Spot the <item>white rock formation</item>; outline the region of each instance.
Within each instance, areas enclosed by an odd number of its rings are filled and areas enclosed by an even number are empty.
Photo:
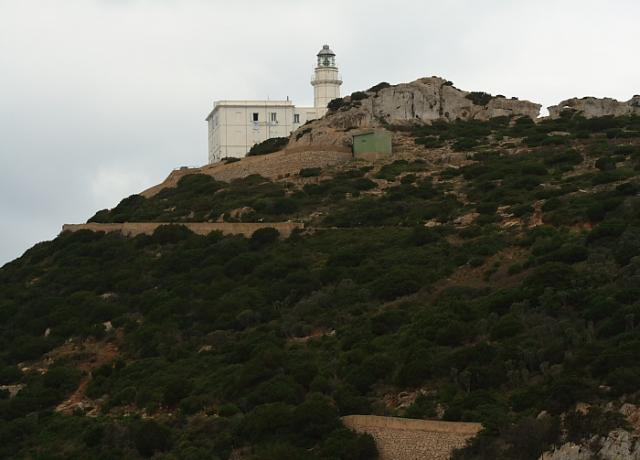
[[[548,107],[550,118],[559,118],[562,112],[566,110],[574,111],[587,118],[610,116],[640,115],[640,95],[637,95],[628,101],[623,102],[610,98],[596,98],[592,97],[576,98],[569,99],[561,102],[557,105]]]
[[[605,437],[594,437],[585,445],[578,445],[571,443],[567,443],[551,452],[545,453],[540,457],[540,460],[589,460],[595,458],[603,460],[640,460],[640,441],[638,437],[624,430],[614,430]]]

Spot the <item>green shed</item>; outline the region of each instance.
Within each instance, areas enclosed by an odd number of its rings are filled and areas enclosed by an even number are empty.
[[[381,154],[385,156],[391,155],[392,151],[392,136],[390,132],[381,129],[379,130],[370,130],[358,132],[353,135],[353,153],[356,158],[364,154]]]

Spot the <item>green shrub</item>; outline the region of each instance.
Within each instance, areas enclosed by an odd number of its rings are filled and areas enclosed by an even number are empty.
[[[189,228],[183,225],[175,224],[171,224],[167,225],[159,225],[154,231],[152,235],[152,240],[158,244],[174,244],[192,237],[194,234]]]
[[[455,151],[461,151],[470,150],[474,148],[479,145],[479,143],[476,139],[470,138],[463,138],[454,142],[453,146],[452,146]]]
[[[602,171],[607,171],[616,169],[616,162],[610,157],[600,157],[595,163],[596,168],[600,169]]]
[[[280,238],[280,233],[277,229],[270,227],[262,228],[255,231],[252,235],[250,239],[250,246],[254,249],[258,249],[263,247],[268,244],[274,243]]]
[[[163,452],[168,450],[171,445],[171,431],[166,427],[152,420],[136,422],[133,431],[133,436],[135,445],[139,453],[145,457],[151,457],[157,452]]]
[[[416,138],[414,142],[418,145],[422,145],[427,148],[439,148],[443,146],[445,144],[436,136],[427,136],[425,137]]]
[[[252,146],[246,156],[255,156],[264,155],[272,153],[279,151],[283,149],[287,146],[288,142],[288,137],[276,137],[274,138],[270,138],[266,140]]]
[[[471,92],[464,97],[470,100],[476,105],[482,106],[486,106],[493,98],[491,94],[484,92]]]
[[[328,103],[327,107],[330,111],[334,111],[334,112],[340,109],[345,103],[345,102],[343,98],[335,98]]]
[[[315,177],[319,176],[321,172],[321,168],[304,168],[300,170],[299,175],[302,177]]]
[[[390,87],[392,86],[388,83],[386,82],[382,82],[376,85],[375,85],[367,90],[367,92],[372,92],[376,93],[383,89]]]

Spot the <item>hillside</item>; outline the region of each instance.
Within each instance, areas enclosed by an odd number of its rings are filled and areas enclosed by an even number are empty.
[[[458,120],[373,120],[394,133],[394,156],[374,161],[333,161],[280,175],[229,177],[230,168],[240,172],[244,160],[226,166],[182,171],[152,193],[125,198],[115,209],[98,211],[90,220],[93,224],[135,222],[169,223],[134,236],[85,230],[63,232],[52,241],[37,244],[18,259],[0,268],[0,405],[0,458],[314,459],[369,459],[377,456],[373,438],[346,429],[339,416],[367,414],[482,423],[485,429],[455,459],[534,459],[568,442],[596,450],[618,429],[637,439],[640,379],[640,117],[634,114],[584,118],[580,112],[565,110],[538,122],[520,113]],[[341,143],[350,127],[337,127],[353,113],[365,113],[372,93],[346,99],[327,116],[293,134],[289,144],[302,149],[314,132],[333,133],[315,140]],[[215,231],[202,236],[177,223],[263,223],[250,237]],[[305,224],[285,238],[267,224],[289,221]]]

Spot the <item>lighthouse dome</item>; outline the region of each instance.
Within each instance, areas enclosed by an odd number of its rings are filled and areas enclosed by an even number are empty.
[[[330,49],[329,45],[324,44],[322,49],[321,49],[317,55],[318,56],[335,56],[335,53]]]

